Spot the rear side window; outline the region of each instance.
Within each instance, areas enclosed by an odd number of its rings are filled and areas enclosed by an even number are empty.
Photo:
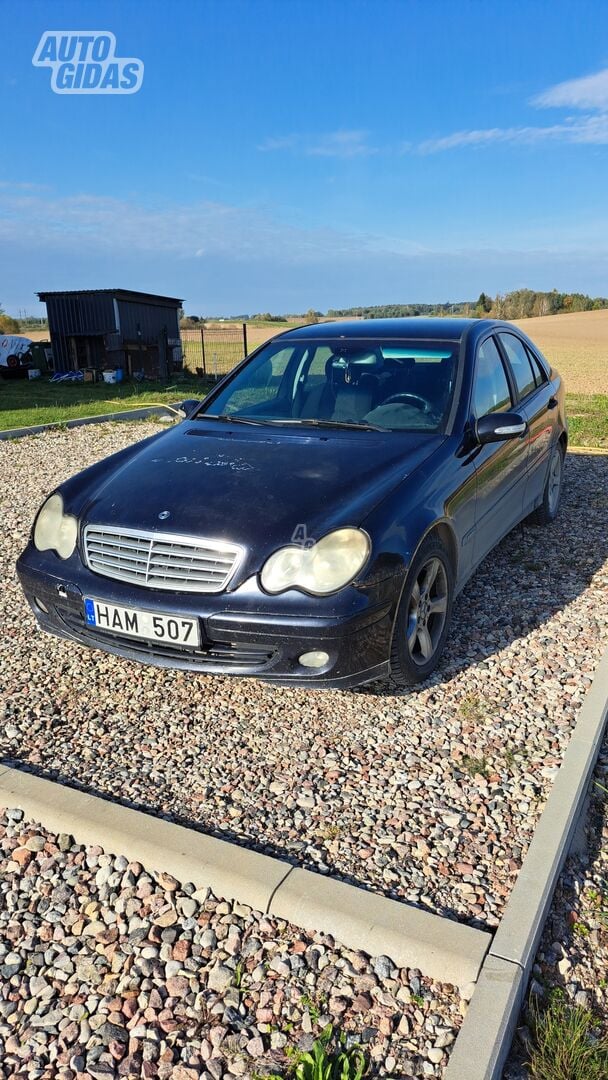
[[[526,346],[527,351],[533,370],[537,387],[541,385],[547,381],[547,376],[545,371],[535,354]]]
[[[493,338],[488,338],[481,345],[478,350],[473,392],[473,412],[477,419],[490,413],[510,410],[512,403],[509,387],[502,359]]]
[[[523,342],[512,334],[502,333],[499,337],[508,357],[514,376],[520,398],[524,398],[536,388],[537,383],[528,353]]]

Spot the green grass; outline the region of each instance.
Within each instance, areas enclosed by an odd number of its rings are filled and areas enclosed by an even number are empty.
[[[490,769],[488,761],[485,756],[479,758],[464,754],[458,763],[462,771],[466,772],[472,778],[479,774],[485,779],[490,775]]]
[[[601,1035],[596,1019],[590,1011],[579,1006],[572,1006],[565,1002],[561,994],[555,993],[543,1012],[536,1007],[532,1008],[532,1023],[533,1043],[528,1064],[530,1080],[605,1080],[608,1076],[608,1039]]]
[[[315,1041],[310,1052],[304,1052],[291,1047],[292,1073],[296,1080],[361,1080],[367,1070],[367,1063],[364,1053],[358,1045],[347,1049],[345,1033],[341,1032],[335,1037],[332,1026],[328,1025]]]
[[[124,408],[136,408],[149,403],[168,403],[185,397],[203,397],[210,385],[188,371],[173,380],[168,386],[157,382],[107,384],[103,383],[84,384],[52,384],[45,378],[33,381],[17,379],[0,379],[0,430],[44,423],[61,422],[89,415],[98,415]],[[608,395],[571,395],[567,396],[570,445],[608,447]],[[229,355],[234,346],[227,343],[217,343],[209,352],[218,352],[217,363],[218,373],[228,369],[241,358]],[[192,349],[188,363],[188,343],[185,344],[186,364],[193,367],[200,361]],[[208,371],[214,365],[212,356],[208,358]]]
[[[205,365],[203,365],[201,337],[195,332],[189,331],[190,337],[182,336],[182,346],[184,357],[184,364],[187,371],[196,374],[196,369],[204,367],[208,374],[222,375],[227,373],[240,363],[244,356],[242,341],[215,341],[205,340]],[[249,346],[250,353],[257,343],[253,341]]]
[[[594,395],[566,394],[566,407],[569,423],[569,441],[572,446],[583,446],[608,447],[608,395]]]
[[[0,380],[0,430],[49,423],[61,423],[71,419],[108,413],[124,409],[138,408],[150,404],[170,403],[188,398],[203,397],[210,386],[198,378],[185,375],[177,377],[167,385],[155,382],[107,384],[103,383],[79,384],[58,383],[54,384],[43,378],[33,381],[20,379]]]

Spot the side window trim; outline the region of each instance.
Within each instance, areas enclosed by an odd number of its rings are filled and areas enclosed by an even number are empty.
[[[479,355],[480,349],[487,341],[491,339],[496,348],[501,361],[508,386],[511,399],[511,407],[512,409],[517,401],[516,388],[510,366],[505,361],[504,351],[500,346],[494,333],[490,332],[476,343],[473,376],[471,381],[469,407],[468,411],[469,415],[469,419],[474,421],[478,419],[475,414],[474,402],[475,398],[475,388],[478,371]]]
[[[532,362],[528,354],[528,350],[525,342],[516,332],[510,330],[500,332],[495,335],[496,342],[506,367],[514,407],[528,401],[539,388],[539,384],[536,383],[536,376]],[[502,341],[502,336],[507,333],[516,338],[522,346],[527,356],[534,382],[534,387],[523,397],[521,396],[507,351]]]
[[[524,344],[529,357],[535,377],[537,389],[549,381],[548,376],[543,365],[540,361],[533,349],[532,350],[525,341]]]

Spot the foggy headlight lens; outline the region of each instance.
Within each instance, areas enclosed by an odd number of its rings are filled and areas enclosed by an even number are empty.
[[[63,512],[63,502],[60,494],[53,494],[44,504],[38,514],[34,529],[34,545],[40,551],[52,549],[63,559],[69,558],[73,552],[76,544],[78,526],[76,518]]]
[[[274,553],[266,562],[261,572],[261,583],[266,592],[276,594],[296,586],[316,595],[325,595],[336,591],[351,582],[358,574],[367,560],[370,552],[370,542],[366,532],[356,528],[343,528],[330,533],[308,548],[292,546],[286,547]]]

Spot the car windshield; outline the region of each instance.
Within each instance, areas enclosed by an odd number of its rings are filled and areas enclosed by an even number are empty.
[[[205,402],[195,415],[200,419],[207,417],[231,418],[258,424],[281,423],[356,427],[398,431],[438,432],[442,430],[451,404],[456,370],[457,343],[425,341],[307,341],[299,340],[269,342],[222,388]]]

